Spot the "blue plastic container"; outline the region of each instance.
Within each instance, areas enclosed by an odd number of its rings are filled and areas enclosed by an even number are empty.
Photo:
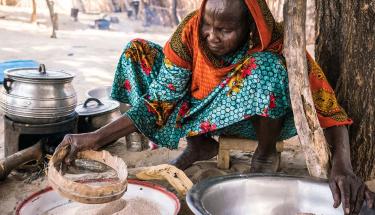
[[[0,83],[3,83],[4,77],[4,73],[6,70],[13,69],[32,68],[37,68],[39,67],[39,63],[37,61],[31,60],[14,60],[10,61],[0,62]]]
[[[95,19],[95,24],[96,28],[97,28],[101,30],[109,30],[110,25],[110,21],[109,21],[105,19],[97,19],[96,21]]]

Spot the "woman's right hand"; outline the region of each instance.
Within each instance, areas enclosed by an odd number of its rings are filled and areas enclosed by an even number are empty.
[[[74,161],[76,156],[78,152],[92,149],[96,149],[96,141],[95,134],[93,133],[85,133],[83,134],[71,134],[65,135],[64,139],[63,140],[57,147],[55,151],[55,152],[61,150],[64,146],[65,148],[66,146],[69,151],[66,156],[64,160],[67,165],[75,164],[74,163]]]

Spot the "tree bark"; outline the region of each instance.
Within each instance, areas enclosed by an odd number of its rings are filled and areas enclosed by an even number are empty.
[[[58,29],[57,23],[58,19],[57,17],[57,13],[54,12],[54,1],[52,0],[46,0],[47,5],[50,13],[50,15],[52,26],[52,31],[51,38],[57,38],[56,33],[57,27]]]
[[[317,44],[316,48],[317,60],[325,71],[331,83],[336,89],[336,93],[339,101],[346,110],[355,123],[350,128],[351,156],[353,167],[356,173],[364,179],[368,180],[375,177],[374,167],[375,163],[375,88],[375,1],[371,0],[363,0],[351,1],[339,0],[335,1],[317,0],[316,6],[318,11],[317,24]]]
[[[316,32],[317,36],[316,41],[316,60],[320,65],[324,72],[329,72],[327,78],[331,85],[335,89],[337,81],[340,71],[339,65],[342,60],[342,54],[340,50],[340,44],[343,44],[341,30],[340,15],[341,17],[341,5],[343,0],[331,1],[317,0],[316,4],[317,12],[317,25]]]
[[[106,2],[108,10],[108,11],[113,12],[115,11],[115,8],[113,3],[112,0],[107,0]]]
[[[285,27],[284,50],[284,54],[287,63],[289,83],[290,94],[295,123],[301,145],[305,154],[307,165],[310,175],[321,178],[328,178],[329,160],[329,154],[328,145],[325,139],[322,128],[320,126],[316,113],[308,79],[308,75],[306,53],[305,25],[306,17],[306,0],[287,0],[284,12]]]
[[[32,0],[32,13],[30,21],[32,23],[36,22],[37,18],[37,11],[36,0]]]
[[[275,19],[279,22],[283,21],[283,11],[284,5],[286,1],[287,0],[266,0],[267,4],[273,15]]]
[[[177,0],[172,0],[172,9],[171,13],[173,18],[172,17],[174,24],[175,25],[177,26],[179,24],[179,20],[177,10]]]
[[[86,13],[86,8],[84,2],[82,0],[78,0],[78,2],[81,8],[83,13]]]

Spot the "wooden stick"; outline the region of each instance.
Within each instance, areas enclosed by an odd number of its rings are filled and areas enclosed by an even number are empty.
[[[43,158],[42,147],[40,141],[34,145],[30,147],[11,155],[1,160],[0,161],[0,181],[6,179],[6,178],[12,170],[28,162],[33,161],[39,161]]]
[[[164,180],[168,181],[169,184],[176,189],[180,196],[186,196],[187,192],[192,188],[193,184],[183,171],[173,166],[167,164],[163,164],[161,165],[144,168],[146,169],[136,174],[136,177],[141,180]]]
[[[311,176],[322,178],[327,178],[329,166],[329,158],[330,156],[328,146],[324,136],[323,131],[319,123],[313,101],[308,78],[306,51],[305,27],[306,15],[306,0],[288,0],[284,9],[285,30],[284,45],[284,55],[286,59],[288,71],[290,94],[295,123],[299,138],[301,144],[305,154],[308,169]]]

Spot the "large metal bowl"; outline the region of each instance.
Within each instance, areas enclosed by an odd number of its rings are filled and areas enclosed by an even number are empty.
[[[86,93],[88,97],[99,98],[97,99],[104,98],[110,98],[111,92],[111,86],[101,86],[103,87],[99,87],[91,89]]]
[[[188,205],[195,214],[232,215],[298,215],[303,214],[326,215],[344,215],[343,208],[334,209],[332,196],[327,181],[308,178],[304,178],[278,175],[229,175],[205,180],[195,185],[189,192],[186,198]],[[375,215],[375,211],[364,208],[363,208],[360,215]]]
[[[91,98],[104,99],[112,99],[111,97],[111,93],[112,87],[110,86],[102,86],[104,87],[99,87],[91,89],[90,90],[86,92],[87,97]],[[120,112],[123,113],[124,113],[129,110],[131,106],[129,104],[123,103],[120,102]]]

